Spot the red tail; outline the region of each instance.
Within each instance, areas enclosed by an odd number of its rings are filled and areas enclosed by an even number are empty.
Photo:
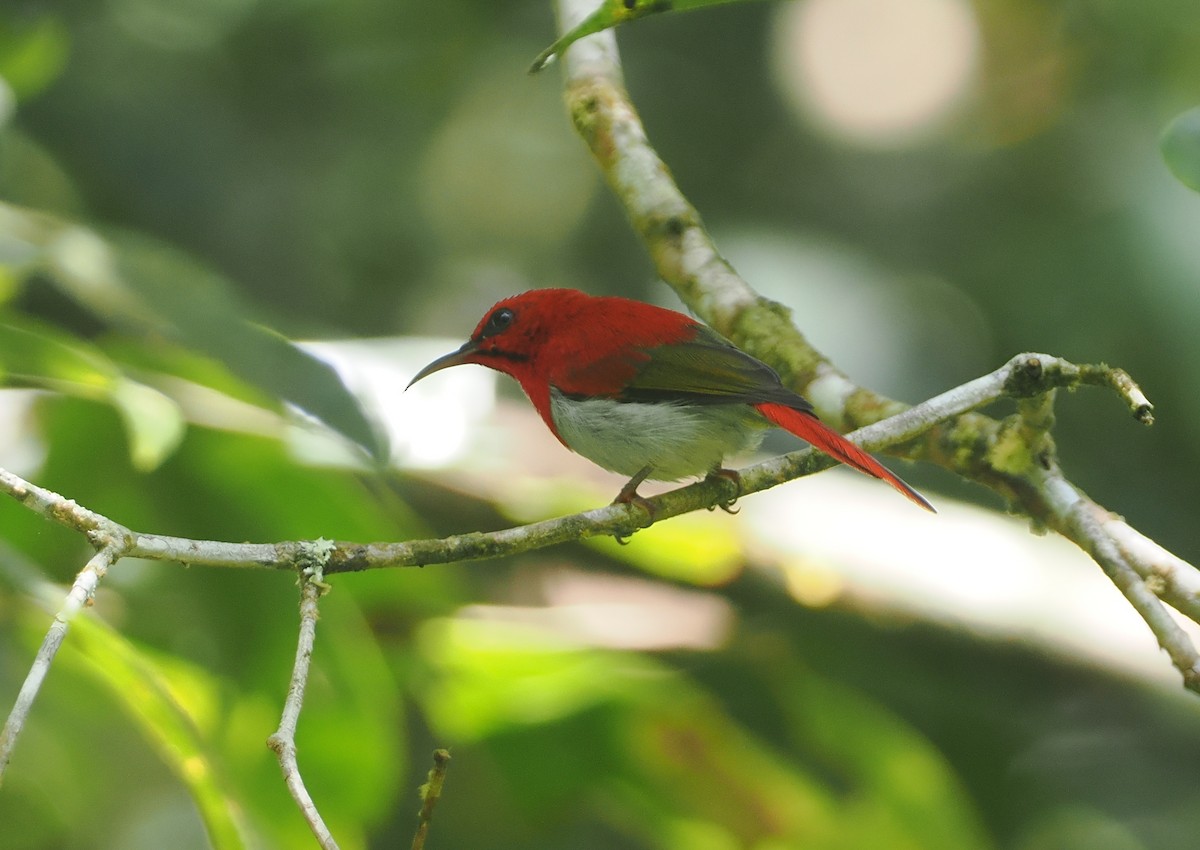
[[[912,501],[926,510],[936,513],[932,505],[920,494],[866,452],[820,421],[815,415],[775,403],[763,403],[755,406],[771,422],[805,440],[821,451],[841,462],[867,474],[887,482]]]

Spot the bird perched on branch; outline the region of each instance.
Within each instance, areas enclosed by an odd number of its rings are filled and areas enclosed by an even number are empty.
[[[677,312],[624,298],[592,296],[570,289],[540,289],[503,299],[487,312],[465,345],[423,367],[408,386],[440,370],[463,364],[480,364],[515,378],[549,429],[566,447],[606,469],[631,477],[616,499],[621,502],[638,501],[637,488],[645,479],[673,481],[692,476],[719,475],[738,481],[737,473],[722,468],[725,457],[757,447],[766,429],[774,425],[796,435],[837,460],[887,483],[924,509],[934,510],[926,499],[869,454],[820,421],[807,400],[784,386],[776,372],[696,320]]]

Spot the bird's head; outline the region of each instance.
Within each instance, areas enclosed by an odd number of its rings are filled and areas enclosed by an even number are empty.
[[[546,351],[549,343],[577,321],[580,310],[592,297],[574,290],[562,289],[543,289],[530,291],[501,300],[485,314],[469,338],[460,348],[429,363],[409,382],[408,387],[433,373],[456,365],[469,364],[483,365],[518,378],[543,368],[540,359]]]

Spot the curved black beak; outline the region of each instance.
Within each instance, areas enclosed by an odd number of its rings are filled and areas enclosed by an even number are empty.
[[[457,350],[434,360],[422,369],[413,377],[405,388],[405,391],[420,380],[435,372],[454,366],[475,362],[471,357],[478,351],[475,341],[469,340]]]

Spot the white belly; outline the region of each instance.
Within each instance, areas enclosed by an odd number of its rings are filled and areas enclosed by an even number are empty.
[[[726,456],[756,448],[769,424],[747,404],[703,405],[619,402],[608,399],[575,400],[551,389],[551,410],[556,429],[569,448],[604,468],[631,477],[647,466],[653,467],[649,479],[673,481],[696,475],[703,475],[720,466]]]

